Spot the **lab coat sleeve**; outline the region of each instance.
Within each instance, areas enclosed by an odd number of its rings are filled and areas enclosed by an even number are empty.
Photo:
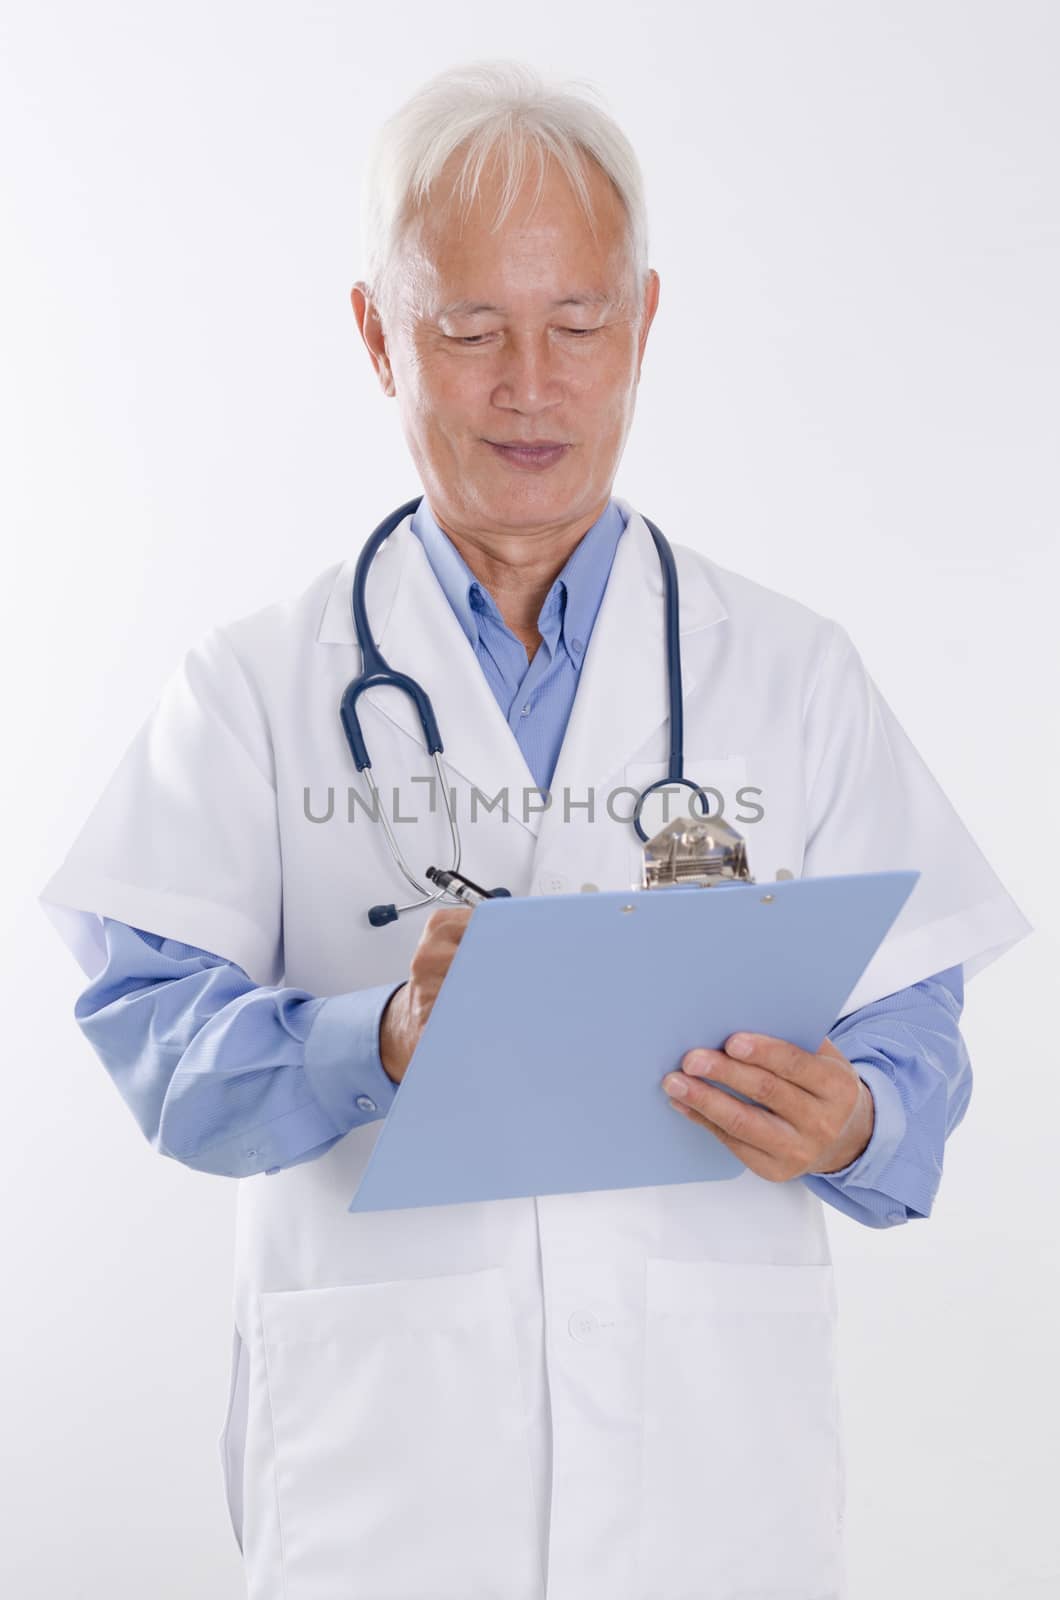
[[[134,738],[65,859],[41,892],[42,904],[90,980],[106,963],[103,916],[216,953],[242,968],[258,984],[276,983],[282,971],[281,866],[272,747],[266,716],[224,634],[215,628],[190,650],[166,684],[153,711]]]
[[[882,696],[844,629],[832,622],[806,711],[807,825],[803,877],[914,868],[921,876],[884,940],[840,1010],[841,1015],[951,967],[962,965],[966,982],[1031,931],[1031,925],[1003,885]]]

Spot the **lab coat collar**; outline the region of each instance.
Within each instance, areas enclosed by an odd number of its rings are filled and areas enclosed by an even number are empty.
[[[385,542],[368,571],[367,608],[380,649],[392,667],[419,680],[432,701],[444,746],[443,761],[488,797],[508,789],[513,819],[522,822],[522,796],[535,784],[515,737],[498,706],[467,637],[435,577],[408,516]],[[551,786],[554,796],[568,785],[572,794],[612,777],[667,717],[667,684],[662,575],[654,543],[642,516],[619,500],[628,525],[619,543],[586,655],[576,696]],[[687,696],[702,669],[694,635],[727,617],[726,609],[702,559],[677,547],[684,691]],[[320,643],[356,645],[349,600],[355,563],[352,559],[339,568],[316,634]],[[423,736],[412,702],[395,691],[375,690],[363,697],[420,745]],[[531,813],[523,825],[538,835],[545,817],[550,831],[560,807]],[[380,769],[379,782],[393,781]]]

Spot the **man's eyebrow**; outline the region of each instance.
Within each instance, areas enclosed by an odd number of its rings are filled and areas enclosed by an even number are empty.
[[[508,315],[507,309],[493,304],[464,299],[450,303],[441,309],[436,315],[440,318],[452,315],[472,316],[489,313],[500,315]],[[552,309],[568,306],[596,306],[607,305],[612,302],[612,295],[605,291],[591,291],[585,290],[552,302]]]

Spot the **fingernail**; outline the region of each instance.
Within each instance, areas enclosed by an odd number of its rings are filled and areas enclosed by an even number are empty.
[[[740,1058],[749,1056],[753,1048],[753,1042],[749,1035],[743,1034],[735,1034],[727,1041],[726,1052]]]
[[[680,1074],[672,1074],[663,1080],[664,1088],[668,1094],[680,1098],[687,1097],[689,1086]]]
[[[712,1071],[712,1059],[706,1051],[698,1050],[689,1053],[684,1059],[683,1066],[685,1072],[702,1077],[710,1075]]]

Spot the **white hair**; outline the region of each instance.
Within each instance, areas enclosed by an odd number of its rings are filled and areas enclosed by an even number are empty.
[[[495,152],[501,161],[504,180],[493,228],[500,227],[520,192],[529,150],[538,160],[537,199],[543,185],[546,155],[552,157],[567,177],[590,224],[595,229],[585,171],[586,158],[596,163],[613,183],[628,217],[628,250],[637,290],[642,289],[648,270],[648,228],[642,173],[633,147],[608,112],[591,100],[600,93],[588,80],[548,81],[530,65],[512,60],[490,60],[453,67],[433,77],[383,123],[369,152],[361,198],[361,236],[365,262],[365,283],[378,306],[389,306],[394,268],[408,223],[427,199],[448,158],[459,148],[464,152],[452,189],[465,214],[476,195],[485,163]]]

